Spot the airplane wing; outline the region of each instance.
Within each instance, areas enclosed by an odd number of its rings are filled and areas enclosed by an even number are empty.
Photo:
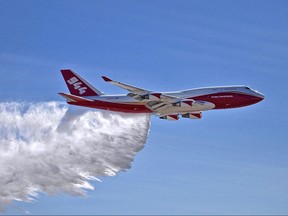
[[[184,100],[181,98],[168,95],[161,93],[154,92],[140,88],[126,84],[116,81],[112,80],[106,76],[102,76],[102,77],[104,81],[116,86],[120,87],[131,92],[127,94],[127,95],[137,100],[145,102],[146,107],[150,109],[155,113],[161,115],[164,113],[166,113],[168,109],[174,106],[181,106],[180,102],[187,106],[192,106],[195,102],[194,100],[190,99]]]
[[[181,98],[175,97],[172,96],[154,92],[130,85],[126,84],[116,81],[112,80],[109,78],[105,76],[102,76],[102,77],[104,81],[116,86],[120,87],[131,92],[126,95],[134,98],[139,101],[148,100],[162,100],[160,101],[165,102],[172,103],[181,100]]]
[[[133,86],[126,84],[116,81],[114,81],[109,78],[105,76],[102,76],[102,77],[104,81],[116,86],[120,87],[133,93],[141,95],[146,94],[151,91],[149,91],[144,89],[143,89]]]

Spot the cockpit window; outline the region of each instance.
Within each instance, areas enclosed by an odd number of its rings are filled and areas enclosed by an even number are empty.
[[[245,87],[245,89],[250,90],[251,90],[249,87]]]

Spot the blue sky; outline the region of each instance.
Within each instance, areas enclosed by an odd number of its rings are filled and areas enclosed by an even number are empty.
[[[106,84],[101,80],[100,75],[107,75],[114,79],[141,87],[158,91],[177,90],[204,86],[244,84],[258,90],[266,96],[263,102],[246,108],[205,112],[201,121],[182,120],[177,122],[167,122],[152,116],[150,133],[145,147],[136,157],[131,169],[114,177],[102,178],[103,183],[95,182],[96,191],[89,191],[87,198],[71,197],[67,195],[48,196],[42,193],[35,203],[17,203],[13,204],[35,214],[288,214],[288,171],[287,122],[288,39],[288,1],[282,1],[87,1],[8,1],[0,0],[0,7],[0,85],[0,101],[64,101],[57,93],[67,91],[59,70],[65,68],[71,68],[80,74],[105,93],[125,93],[125,91]],[[15,214],[22,213],[19,209],[9,206],[6,214]]]

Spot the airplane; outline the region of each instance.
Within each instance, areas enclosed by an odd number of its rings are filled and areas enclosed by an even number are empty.
[[[79,75],[70,69],[63,69],[61,72],[68,88],[71,94],[63,93],[58,93],[66,99],[68,104],[111,111],[129,113],[147,113],[157,115],[160,119],[173,120],[178,120],[181,115],[182,118],[197,119],[202,119],[202,111],[221,109],[237,108],[251,105],[260,102],[266,97],[259,92],[247,86],[237,85],[239,86],[224,86],[197,88],[179,91],[167,92],[157,92],[144,89],[112,80],[106,76],[102,76],[103,80],[108,83],[127,90],[129,93],[125,95],[107,95],[100,91]]]

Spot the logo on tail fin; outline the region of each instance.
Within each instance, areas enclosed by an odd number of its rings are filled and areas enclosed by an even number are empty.
[[[80,95],[84,94],[86,91],[87,87],[81,87],[82,83],[83,84],[82,82],[78,82],[79,80],[75,77],[70,78],[68,81],[67,79],[67,83],[70,83],[68,84],[73,85],[75,90],[78,90]]]
[[[103,95],[103,92],[100,91],[83,78],[81,76],[69,69],[63,69],[65,70],[61,70],[62,75],[69,90],[72,95],[81,96],[85,96],[83,97],[90,96],[94,96]]]

